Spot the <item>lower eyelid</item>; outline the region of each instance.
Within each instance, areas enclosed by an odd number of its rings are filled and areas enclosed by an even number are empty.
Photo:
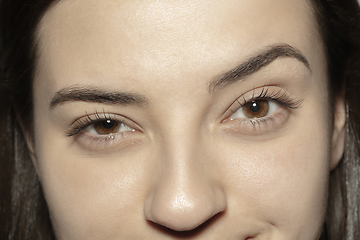
[[[91,142],[98,141],[112,141],[120,137],[124,134],[123,132],[111,134],[102,135],[98,134],[94,134],[87,131],[83,131],[79,134],[78,138],[88,138]]]
[[[116,151],[124,149],[136,143],[141,141],[142,132],[143,132],[142,128],[130,119],[118,114],[108,113],[103,112],[84,116],[75,121],[70,127],[70,129],[67,133],[67,137],[73,137],[74,144],[89,152],[94,151],[100,152],[105,150],[108,151]],[[120,125],[118,129],[112,133],[106,134],[99,134],[94,128],[95,124],[108,120],[117,121]]]
[[[279,104],[282,107],[290,109],[295,109],[300,108],[304,99],[294,97],[293,93],[289,92],[285,89],[279,86],[273,85],[265,85],[246,92],[236,99],[226,111],[223,115],[223,119],[230,116],[234,113],[241,107],[252,101],[261,100],[265,100],[275,102]]]
[[[102,151],[106,150],[107,151],[111,149],[118,151],[126,148],[130,146],[139,141],[139,136],[140,132],[136,131],[133,132],[125,131],[114,134],[106,135],[94,135],[84,132],[79,133],[76,137],[76,142],[88,151]]]
[[[269,132],[273,132],[282,127],[288,118],[290,114],[289,110],[285,109],[285,108],[280,106],[276,111],[276,112],[268,116],[261,118],[254,119],[248,118],[237,118],[232,120],[229,118],[225,119],[222,123],[223,123],[222,129],[228,132],[232,132],[249,135],[254,135],[261,134]]]

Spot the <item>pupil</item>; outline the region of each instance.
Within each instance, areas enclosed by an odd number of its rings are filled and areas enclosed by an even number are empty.
[[[256,103],[258,102],[253,101],[250,105],[250,110],[253,112],[258,112],[260,109],[260,104]]]
[[[114,127],[114,124],[112,120],[107,120],[103,122],[103,127],[107,129],[110,129]]]

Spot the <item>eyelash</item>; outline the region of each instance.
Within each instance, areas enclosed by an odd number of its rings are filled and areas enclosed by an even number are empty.
[[[102,136],[87,136],[86,134],[82,134],[84,130],[90,126],[109,120],[128,126],[133,129],[139,129],[133,126],[137,124],[131,124],[131,120],[126,120],[126,118],[119,115],[107,113],[105,112],[101,113],[95,112],[97,113],[91,115],[87,114],[83,117],[77,120],[72,124],[71,129],[67,133],[68,137],[84,135],[89,142],[104,142],[113,141],[117,138],[122,136],[125,132],[121,132],[113,134],[106,134]],[[283,107],[290,109],[296,109],[301,107],[303,100],[296,100],[290,96],[293,95],[288,93],[283,89],[281,88],[275,91],[270,91],[271,86],[267,86],[262,88],[260,93],[256,94],[257,89],[253,90],[252,96],[248,98],[244,96],[237,99],[230,107],[230,113],[232,114],[239,110],[239,109],[252,101],[266,100],[267,101],[273,101],[279,104]],[[228,118],[223,121],[230,120],[238,123],[239,124],[245,123],[246,124],[250,124],[254,126],[260,126],[265,125],[271,122],[276,122],[276,117],[271,115],[272,116],[268,116],[257,118],[235,119],[233,120]],[[235,103],[237,107],[233,107]],[[239,126],[235,126],[235,128],[239,128]]]
[[[277,91],[272,91],[270,94],[269,91],[270,86],[266,86],[268,87],[263,87],[260,93],[256,97],[254,89],[253,94],[250,99],[246,99],[244,96],[239,98],[237,102],[239,105],[237,109],[235,111],[246,105],[248,103],[252,101],[263,100],[274,101],[287,108],[291,109],[295,109],[300,108],[303,101],[303,99],[299,100],[291,99],[291,94],[287,93],[283,88],[281,88]],[[239,101],[242,100],[242,102]]]
[[[92,125],[103,122],[104,121],[109,120],[118,122],[118,124],[124,124],[125,119],[124,118],[120,119],[120,118],[121,117],[117,116],[116,117],[109,113],[100,113],[96,112],[95,114],[91,115],[87,114],[82,118],[79,119],[74,123],[69,132],[67,132],[67,136],[70,137],[80,134],[83,130]],[[91,117],[94,115],[95,119]],[[105,136],[104,136],[103,138],[109,138]]]
[[[304,99],[298,100],[290,96],[293,95],[282,88],[278,90],[269,91],[271,86],[263,86],[260,93],[256,94],[258,89],[253,90],[252,96],[248,97],[243,96],[237,99],[230,107],[230,115],[227,112],[228,117],[234,113],[239,110],[247,104],[253,101],[258,101],[262,100],[275,102],[281,106],[281,107],[293,110],[301,107],[303,100]],[[223,121],[228,121],[228,120],[236,122],[239,124],[250,124],[255,127],[256,126],[260,126],[265,125],[271,122],[274,123],[277,121],[276,116],[271,115],[267,116],[258,118],[245,118],[231,119],[227,118]],[[236,107],[233,106],[236,105]]]

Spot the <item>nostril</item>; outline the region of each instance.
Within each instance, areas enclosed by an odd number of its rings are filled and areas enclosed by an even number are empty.
[[[257,239],[257,236],[259,235],[254,236],[254,235],[250,237],[248,237],[244,240],[253,240]]]
[[[163,226],[159,229],[169,232],[167,229],[173,230],[175,232],[186,232],[195,229],[201,229],[201,225],[207,224],[217,218],[218,213],[224,212],[227,208],[227,200],[225,192],[221,186],[207,175],[198,173],[193,166],[181,162],[181,166],[177,166],[170,167],[169,171],[163,173],[157,180],[149,191],[145,199],[143,207],[144,219],[157,225],[153,226]]]
[[[147,220],[148,224],[159,231],[165,233],[166,235],[174,237],[191,238],[195,237],[200,234],[207,229],[210,229],[212,225],[216,223],[225,213],[226,212],[220,212],[198,226],[192,229],[188,230],[184,230],[180,231],[176,230],[170,228],[154,222]],[[247,239],[245,240],[250,240],[251,238]]]
[[[184,190],[178,190],[169,184],[170,185],[161,186],[154,190],[147,198],[144,205],[144,218],[147,220],[165,228],[180,232],[190,231],[188,230],[196,229],[200,226],[210,221],[209,220],[217,219],[217,215],[227,209],[227,203],[225,195],[221,189],[218,189],[211,186],[206,187],[188,187]]]

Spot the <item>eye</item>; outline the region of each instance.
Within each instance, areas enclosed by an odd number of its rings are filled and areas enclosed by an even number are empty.
[[[257,88],[247,92],[238,97],[228,108],[224,113],[222,123],[227,133],[232,132],[237,134],[236,136],[244,134],[248,135],[257,136],[267,135],[267,133],[273,133],[281,128],[286,126],[287,121],[291,115],[295,114],[296,109],[300,108],[303,101],[303,99],[296,98],[293,93],[289,93],[285,90],[277,86],[266,86]]]
[[[107,120],[100,121],[88,126],[84,130],[89,132],[89,133],[102,135],[106,135],[115,134],[121,132],[130,131],[134,131],[136,130],[132,128],[122,122],[114,120],[109,119],[105,119]]]
[[[85,133],[94,137],[104,137],[113,136],[119,133],[132,132],[136,131],[139,127],[136,123],[120,115],[115,114],[101,113],[97,113],[95,114],[87,115],[75,121],[72,125],[70,129],[67,134],[69,137],[77,135],[81,133]]]
[[[67,133],[67,137],[74,137],[74,141],[80,145],[84,150],[92,152],[95,151],[105,151],[112,152],[109,150],[118,151],[123,150],[129,147],[137,145],[135,143],[142,142],[144,135],[142,129],[139,125],[127,117],[117,114],[102,112],[104,113],[96,113],[94,114],[88,114],[76,120],[72,125]]]
[[[266,117],[271,115],[275,112],[280,108],[280,104],[273,101],[265,100],[254,100],[244,104],[233,113],[229,118],[231,120],[242,118],[245,119],[254,119]]]

